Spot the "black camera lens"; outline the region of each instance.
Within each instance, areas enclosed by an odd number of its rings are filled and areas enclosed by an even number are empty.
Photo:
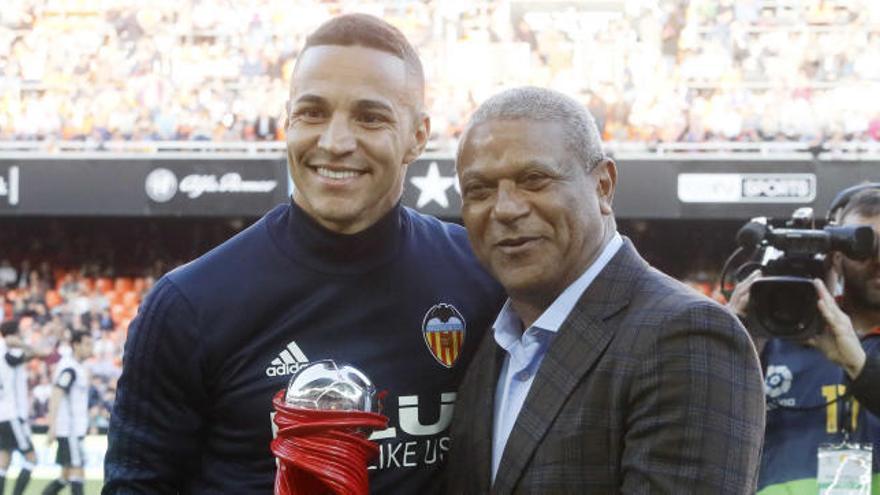
[[[768,310],[768,318],[781,325],[796,328],[800,322],[803,311],[801,304],[806,298],[798,286],[794,293],[790,293],[781,291],[771,291],[767,302]]]
[[[749,317],[750,327],[768,336],[794,340],[805,340],[821,331],[822,320],[818,314],[816,292],[811,280],[803,277],[778,276],[764,278],[753,283],[750,293]]]

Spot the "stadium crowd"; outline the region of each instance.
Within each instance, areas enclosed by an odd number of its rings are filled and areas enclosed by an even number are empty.
[[[90,422],[93,433],[104,432],[107,427],[115,390],[115,383],[121,368],[121,356],[127,327],[136,310],[138,301],[150,286],[153,278],[119,279],[86,277],[79,271],[68,272],[61,269],[49,269],[48,263],[41,263],[39,267],[32,269],[27,261],[17,268],[4,258],[0,263],[0,293],[3,301],[0,320],[6,319],[18,321],[24,341],[41,357],[28,362],[28,383],[31,394],[30,421],[35,427],[46,426],[49,399],[52,391],[50,378],[55,365],[65,353],[70,353],[70,333],[76,330],[88,330],[92,334],[95,345],[94,356],[89,364],[91,375],[90,398]]]
[[[116,381],[121,371],[123,348],[129,324],[137,311],[138,305],[158,277],[174,267],[205,252],[240,229],[241,225],[224,222],[169,220],[131,223],[125,220],[81,220],[73,222],[57,219],[38,223],[22,219],[3,223],[4,240],[0,244],[0,321],[14,320],[19,322],[22,338],[41,357],[28,362],[28,383],[31,397],[30,420],[36,430],[46,426],[49,398],[54,367],[63,354],[70,352],[70,335],[75,330],[89,330],[94,340],[94,354],[87,364],[91,372],[90,402],[91,431],[98,434],[106,431],[115,393]]]
[[[112,140],[277,140],[282,138],[287,80],[305,34],[331,15],[346,11],[365,11],[388,19],[416,42],[426,65],[435,146],[449,148],[475,105],[504,86],[531,84],[551,87],[580,97],[598,117],[605,139],[620,141],[793,140],[809,142],[844,140],[880,141],[880,100],[872,97],[880,86],[880,3],[872,0],[719,0],[655,0],[599,2],[520,2],[513,0],[462,2],[370,2],[302,0],[296,2],[207,0],[139,2],[135,0],[5,0],[0,25],[0,140],[79,140],[101,142]]]

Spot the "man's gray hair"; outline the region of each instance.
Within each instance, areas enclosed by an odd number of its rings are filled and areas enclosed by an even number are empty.
[[[566,134],[565,141],[570,151],[579,158],[587,170],[593,170],[606,156],[603,151],[601,140],[594,118],[584,105],[564,94],[550,89],[530,86],[525,86],[506,90],[491,97],[479,106],[472,116],[459,141],[458,156],[462,151],[462,147],[471,129],[488,121],[503,120],[527,120],[539,122],[557,122],[563,125]]]

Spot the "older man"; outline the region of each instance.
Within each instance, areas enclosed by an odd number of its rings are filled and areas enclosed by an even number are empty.
[[[730,312],[649,266],[626,238],[617,233],[611,204],[617,181],[617,165],[603,154],[595,122],[581,104],[557,92],[536,88],[520,88],[504,92],[486,101],[475,113],[461,140],[457,160],[463,198],[462,216],[477,258],[506,288],[509,298],[479,349],[460,389],[453,427],[449,469],[450,493],[752,493],[755,488],[764,423],[762,380],[756,352],[745,330]]]

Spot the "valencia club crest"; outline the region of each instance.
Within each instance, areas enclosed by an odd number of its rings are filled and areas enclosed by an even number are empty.
[[[424,317],[422,328],[423,335],[427,346],[435,359],[442,365],[448,368],[452,368],[458,359],[463,345],[466,333],[466,323],[460,312],[450,304],[441,303],[431,307]]]

